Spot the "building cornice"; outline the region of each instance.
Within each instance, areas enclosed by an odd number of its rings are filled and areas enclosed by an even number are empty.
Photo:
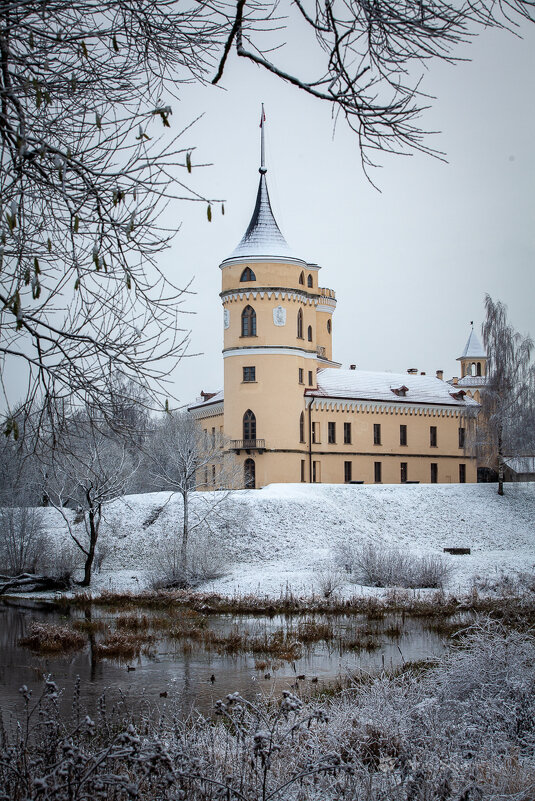
[[[267,295],[267,300],[276,299],[300,300],[310,305],[317,302],[320,296],[306,291],[302,289],[292,289],[288,287],[280,286],[260,286],[253,289],[225,289],[224,292],[220,292],[219,296],[223,302],[244,299],[249,300],[251,296],[255,301],[259,295],[262,301]]]
[[[242,264],[246,266],[252,263],[257,264],[261,263],[268,264],[279,263],[283,264],[296,265],[315,271],[321,268],[317,265],[309,264],[304,260],[294,257],[281,257],[265,255],[253,256],[246,257],[240,256],[226,259],[220,263],[219,268],[222,269],[227,266],[238,264]]]
[[[273,355],[298,356],[307,359],[319,360],[316,350],[312,351],[308,351],[302,348],[291,346],[246,346],[242,347],[227,348],[223,350],[223,358],[234,356],[259,355]]]
[[[312,395],[313,391],[307,390],[306,398],[311,400],[312,409],[318,411],[339,411],[402,415],[410,416],[447,417],[456,417],[464,415],[468,409],[473,410],[473,405],[460,407],[421,401],[417,403],[400,403],[384,401],[379,401],[372,399],[330,398],[323,398]]]
[[[197,406],[188,407],[188,412],[196,419],[204,419],[204,418],[222,415],[224,411],[224,401],[219,401],[212,403],[206,402],[201,405]]]

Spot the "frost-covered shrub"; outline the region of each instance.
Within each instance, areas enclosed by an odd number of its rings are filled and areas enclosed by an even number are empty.
[[[535,567],[532,565],[531,570],[523,571],[514,571],[506,572],[502,570],[498,571],[494,574],[483,575],[474,575],[472,579],[472,586],[476,591],[496,596],[499,598],[524,596],[535,593]]]
[[[9,575],[17,575],[24,572],[35,572],[43,568],[43,560],[48,550],[45,536],[36,509],[24,507],[0,508],[0,572]]]
[[[344,584],[347,579],[345,573],[337,563],[333,561],[328,561],[315,567],[314,572],[314,583],[323,597],[327,599],[334,595]]]
[[[355,583],[378,587],[431,588],[442,589],[452,573],[452,568],[441,556],[435,555],[419,556],[394,549],[368,543],[353,549],[347,545],[339,551],[339,561],[345,568]]]
[[[94,721],[85,715],[76,691],[71,712],[61,719],[57,685],[47,679],[41,701],[33,702],[27,688],[22,688],[22,710],[18,713],[19,723],[6,721],[0,742],[0,790],[9,801],[68,801],[141,799],[151,801],[354,801],[532,801],[535,782],[535,645],[532,637],[507,631],[493,623],[475,625],[463,638],[463,644],[426,671],[364,678],[333,698],[306,701],[286,690],[280,698],[248,700],[235,692],[215,703],[216,720],[193,716],[183,721],[170,696],[164,715],[144,706],[135,714],[129,700],[111,705],[100,701]]]
[[[205,531],[197,530],[190,535],[186,570],[180,563],[180,544],[175,540],[163,541],[155,551],[155,560],[151,572],[151,584],[154,589],[169,588],[189,588],[197,586],[202,583],[222,576],[225,572],[227,559],[224,550],[218,543],[215,537],[209,530]]]

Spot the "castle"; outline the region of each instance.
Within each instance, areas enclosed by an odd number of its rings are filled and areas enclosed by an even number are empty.
[[[300,259],[291,251],[274,218],[268,192],[264,154],[264,126],[262,122],[260,180],[254,209],[248,228],[235,250],[221,263],[224,340],[224,391],[205,394],[188,409],[209,436],[222,435],[243,466],[243,487],[254,488],[277,482],[348,483],[420,483],[476,482],[476,461],[465,454],[466,415],[478,405],[473,396],[485,371],[486,357],[473,331],[461,358],[461,379],[455,383],[444,382],[441,370],[434,377],[411,370],[403,374],[345,369],[332,356],[333,315],[337,304],[334,290],[319,286],[319,266]]]

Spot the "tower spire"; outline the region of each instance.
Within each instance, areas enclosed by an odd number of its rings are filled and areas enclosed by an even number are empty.
[[[261,118],[260,122],[261,136],[261,165],[259,169],[260,174],[263,175],[267,172],[265,165],[265,151],[264,128],[266,118],[264,110],[264,105],[262,102],[261,107]]]

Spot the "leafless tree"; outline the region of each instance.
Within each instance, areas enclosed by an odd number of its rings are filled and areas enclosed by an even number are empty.
[[[238,56],[249,60],[290,84],[331,105],[335,118],[341,115],[357,134],[365,170],[374,163],[373,152],[377,150],[399,153],[417,150],[440,155],[429,146],[428,137],[421,126],[420,117],[432,98],[420,88],[423,66],[436,59],[455,62],[458,47],[470,41],[484,27],[517,27],[520,17],[532,21],[533,5],[532,0],[505,0],[497,4],[490,0],[426,2],[422,0],[318,0],[314,3],[295,0],[286,7],[274,2],[258,0],[236,0],[228,3],[210,3],[211,7],[227,15],[230,27],[213,84],[220,81],[233,46]],[[307,61],[307,36],[310,43],[310,57]]]
[[[192,146],[181,145],[182,129],[167,137],[172,110],[167,101],[174,86],[188,79],[202,80],[212,49],[216,47],[220,24],[206,15],[201,5],[187,10],[168,0],[52,2],[45,0],[6,0],[0,7],[0,353],[4,375],[17,373],[16,398],[25,393],[24,408],[56,420],[66,397],[99,409],[104,417],[113,380],[130,380],[141,386],[159,387],[188,342],[177,316],[185,291],[172,285],[157,268],[157,257],[175,232],[163,229],[157,221],[167,200],[174,197],[205,201],[178,178],[178,169],[192,170]],[[9,412],[5,432],[17,434],[17,419]],[[14,396],[2,385],[8,408]]]
[[[486,294],[485,304],[486,316],[482,329],[483,340],[487,355],[487,380],[481,391],[481,409],[476,430],[476,446],[480,461],[498,469],[498,494],[503,495],[505,456],[533,455],[535,451],[535,366],[531,359],[533,341],[530,336],[522,336],[508,323],[506,306],[499,301],[495,302]]]
[[[211,434],[204,431],[189,413],[169,413],[152,436],[150,447],[150,469],[156,486],[163,490],[167,489],[180,494],[183,504],[181,534],[177,539],[181,545],[176,550],[176,570],[186,578],[188,571],[188,545],[191,534],[197,529],[210,524],[210,520],[216,517],[228,496],[228,492],[238,486],[240,474],[238,465],[233,455],[226,450],[224,438],[219,433]],[[195,504],[190,502],[195,493]]]
[[[80,586],[89,586],[105,506],[116,498],[125,494],[127,484],[136,467],[125,445],[106,435],[90,420],[81,416],[70,421],[70,430],[63,435],[60,447],[56,448],[48,465],[43,461],[43,485],[52,505],[61,513],[71,538],[84,556],[84,575]],[[78,523],[82,524],[81,534]]]
[[[232,52],[331,106],[335,117],[341,114],[357,133],[365,168],[371,164],[374,149],[398,152],[431,151],[418,119],[429,98],[420,92],[421,67],[432,59],[455,60],[457,48],[484,26],[512,27],[519,15],[531,19],[533,0],[469,0],[387,0],[319,0],[313,5],[296,0],[286,10],[273,0],[211,0],[183,6],[174,0],[54,0],[5,0],[0,5],[0,355],[3,377],[17,375],[15,398],[1,382],[7,410],[4,432],[16,435],[18,423],[10,407],[23,394],[23,408],[57,419],[66,398],[98,408],[106,416],[112,379],[120,378],[164,393],[166,378],[187,344],[187,335],[180,330],[178,312],[185,290],[172,285],[158,269],[158,256],[174,232],[162,228],[158,220],[167,200],[180,198],[206,202],[210,220],[211,204],[177,176],[191,172],[194,147],[181,139],[188,126],[171,134],[173,102],[182,81],[221,83]],[[300,58],[309,33],[311,60]],[[306,75],[308,62],[317,65],[318,74]]]

